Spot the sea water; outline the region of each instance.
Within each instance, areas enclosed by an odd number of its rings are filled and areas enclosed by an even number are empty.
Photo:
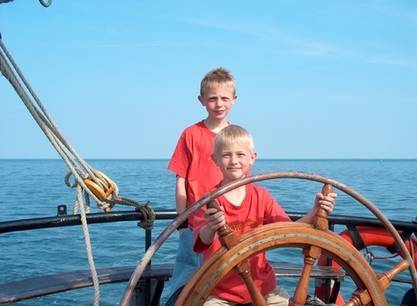
[[[348,185],[374,203],[391,220],[413,221],[417,215],[417,160],[258,160],[253,170],[253,174],[275,171],[299,171],[323,175]],[[88,269],[82,230],[79,225],[61,228],[36,230],[4,234],[0,235],[1,263],[0,284],[25,278],[76,270]],[[56,215],[57,205],[66,204],[70,213],[75,197],[75,191],[64,184],[64,177],[67,171],[62,160],[0,160],[0,221],[52,216]],[[93,167],[104,172],[118,184],[120,195],[139,201],[149,201],[153,209],[174,209],[174,176],[166,170],[167,160],[88,160]],[[144,252],[144,232],[134,221],[89,226],[95,261],[97,268],[136,265]],[[319,183],[288,179],[263,182],[259,183],[266,186],[288,212],[307,211],[311,208],[315,193],[322,189]],[[93,288],[86,288],[16,303],[16,305],[91,305],[93,298]],[[338,197],[334,214],[372,217],[371,213],[352,199],[338,191]],[[101,286],[101,305],[118,305],[127,283]],[[177,244],[178,234],[174,233],[153,258],[153,262],[174,262]],[[398,305],[404,293],[410,286],[395,284],[386,292],[391,305]],[[294,255],[292,250],[267,254],[271,260],[286,261],[293,261],[294,256],[301,260],[300,252]],[[154,238],[168,225],[169,221],[158,222],[153,232]],[[380,267],[390,267],[388,262],[381,262]],[[165,286],[164,301],[169,287],[169,281]],[[91,212],[98,212],[93,202]],[[130,210],[130,208],[117,207],[121,210]]]

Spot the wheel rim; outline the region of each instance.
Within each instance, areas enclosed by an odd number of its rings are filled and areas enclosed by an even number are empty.
[[[222,248],[209,260],[198,271],[183,290],[175,305],[202,305],[217,283],[240,262],[259,252],[274,248],[293,247],[301,248],[311,246],[316,246],[321,248],[324,254],[333,258],[341,265],[350,276],[359,290],[364,289],[368,291],[372,301],[369,305],[376,305],[381,306],[388,305],[384,295],[384,289],[379,285],[377,277],[375,273],[366,261],[356,249],[335,234],[329,231],[322,231],[314,229],[311,225],[286,222],[282,222],[263,226],[253,231],[242,236],[240,243],[229,250]]]

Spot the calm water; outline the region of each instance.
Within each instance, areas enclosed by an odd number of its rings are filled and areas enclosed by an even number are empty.
[[[277,171],[299,171],[315,173],[333,178],[350,186],[376,204],[381,211],[390,219],[412,221],[417,215],[417,160],[259,160],[255,166],[254,173]],[[70,212],[75,195],[74,191],[66,187],[63,178],[66,173],[66,168],[61,160],[0,160],[0,221],[56,215],[56,205],[67,204]],[[34,231],[5,234],[0,236],[1,253],[0,258],[2,269],[0,279],[1,283],[28,277],[81,269],[88,269],[81,228],[77,226],[58,229],[46,229]],[[103,171],[117,182],[121,195],[141,201],[148,200],[154,209],[174,209],[174,177],[166,171],[167,160],[90,160],[90,165]],[[135,222],[118,223],[90,226],[94,254],[97,267],[136,265],[143,252],[143,233],[137,226]],[[287,211],[305,211],[310,208],[315,193],[322,187],[317,183],[292,180],[276,180],[261,183],[267,186]],[[79,290],[18,303],[15,305],[91,305],[93,294],[92,288]],[[335,214],[344,214],[360,216],[372,216],[365,208],[339,192]],[[101,286],[101,305],[118,305],[126,284]],[[156,255],[154,262],[162,261],[167,262],[174,261],[177,236],[173,235]],[[395,284],[388,292],[390,305],[398,305],[406,288]],[[290,249],[279,254],[274,253],[270,254],[271,259],[291,261],[293,256]],[[160,221],[154,232],[155,236],[169,223]],[[98,211],[94,206],[92,212]]]

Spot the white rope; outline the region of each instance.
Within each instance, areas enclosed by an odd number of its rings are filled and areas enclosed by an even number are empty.
[[[89,177],[94,181],[101,185],[100,181],[95,177],[93,169],[82,160],[61,134],[45,110],[42,104],[26,80],[2,42],[0,37],[0,69],[2,73],[11,84],[31,114],[51,143],[63,160],[76,180],[77,192],[76,198],[73,209],[74,214],[79,209],[80,213],[88,262],[94,286],[94,306],[99,306],[100,297],[99,282],[94,262],[89,232],[86,217],[86,210],[88,213],[90,206],[87,199],[87,210],[84,206],[83,197],[83,189],[87,197],[90,196],[94,198],[98,206],[104,209],[110,206],[110,204],[100,201],[87,187],[84,182],[83,178]],[[33,98],[36,102],[38,106],[37,108],[17,78],[10,65],[11,64]]]
[[[106,199],[99,193],[100,200],[87,186],[86,183],[87,179],[92,181],[103,189],[107,189],[106,183],[102,181],[103,174],[101,174],[88,165],[77,153],[60,132],[50,116],[49,116],[40,100],[32,89],[1,40],[0,35],[0,70],[13,87],[43,132],[66,164],[70,172],[74,177],[75,183],[68,184],[69,178],[68,174],[66,177],[66,182],[68,186],[77,188],[76,200],[74,201],[73,210],[74,215],[79,210],[80,212],[87,254],[89,264],[95,290],[94,305],[99,305],[99,283],[96,272],[86,218],[86,214],[90,209],[90,196],[94,199],[98,206],[105,211],[109,211],[115,204],[121,204],[130,205],[141,211],[143,215],[141,226],[148,228],[152,228],[154,217],[154,211],[145,203],[144,205],[132,200],[118,196],[118,189],[116,184],[113,185],[114,189],[109,195],[105,194]],[[82,197],[84,191],[86,206],[85,208]]]
[[[96,183],[101,185],[100,180],[95,176],[94,171],[77,153],[65,139],[56,126],[46,111],[40,100],[32,89],[0,39],[0,67],[4,75],[10,82],[33,117],[58,153],[64,161],[78,183],[88,192],[90,196],[94,198],[98,206],[103,209],[108,207],[110,204],[100,201],[85,185],[83,179],[89,177]],[[8,62],[9,61],[36,103],[36,106],[17,78]]]
[[[90,271],[92,278],[94,289],[94,306],[98,306],[100,302],[100,294],[99,281],[94,261],[91,243],[86,216],[86,213],[84,205],[83,196],[83,191],[81,186],[77,186],[77,193],[76,202],[78,202],[78,206],[80,210],[81,221],[82,223],[82,227],[84,235],[84,239]]]

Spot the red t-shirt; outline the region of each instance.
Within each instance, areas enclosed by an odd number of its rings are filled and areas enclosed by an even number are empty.
[[[204,122],[200,121],[184,130],[179,139],[174,152],[168,165],[168,169],[173,172],[178,176],[185,178],[185,183],[187,198],[187,208],[212,190],[222,180],[223,176],[220,170],[212,159],[214,141],[216,134],[205,126]],[[195,223],[199,223],[204,220],[203,213],[204,208],[200,210],[189,217],[188,222],[190,228],[193,228]]]
[[[290,219],[283,209],[265,188],[249,183],[246,187],[246,195],[240,206],[236,206],[231,203],[223,196],[217,199],[218,204],[224,208],[227,223],[235,232],[239,236],[264,224],[282,221],[289,221]],[[252,300],[242,279],[237,272],[231,270],[215,288],[211,294],[228,301],[241,304],[248,303]],[[274,273],[270,265],[267,260],[265,252],[261,252],[249,259],[249,265],[251,274],[253,279],[263,295],[270,293],[276,286],[276,281]],[[217,236],[211,245],[207,245],[202,242],[199,237],[199,231],[206,223],[204,219],[204,222],[198,225],[195,230],[196,240],[194,246],[194,251],[202,253],[205,262],[222,246]]]

